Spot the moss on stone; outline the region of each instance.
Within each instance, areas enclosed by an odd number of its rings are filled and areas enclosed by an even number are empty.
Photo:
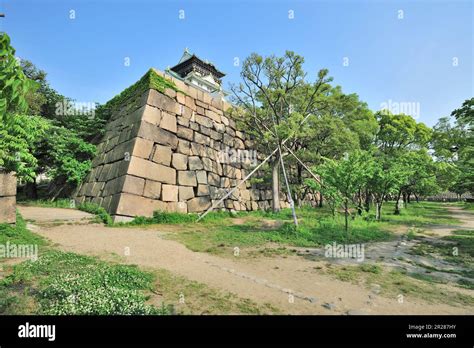
[[[153,69],[149,69],[145,75],[137,82],[124,90],[119,94],[107,102],[103,107],[109,111],[113,110],[119,106],[122,106],[126,101],[139,96],[149,89],[153,89],[163,94],[167,88],[169,88],[177,92],[183,93],[172,81],[165,78],[161,76]]]

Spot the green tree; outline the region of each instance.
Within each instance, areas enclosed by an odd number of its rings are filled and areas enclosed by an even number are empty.
[[[441,172],[445,175],[439,175],[439,179],[442,182],[441,187],[447,190],[457,193],[459,196],[466,192],[474,192],[474,155],[473,114],[473,98],[464,102],[461,108],[455,110],[451,113],[455,118],[444,117],[440,119],[433,129],[433,136],[431,142],[431,147],[437,162],[446,164],[443,168],[451,168],[449,172]],[[450,182],[449,186],[445,185]]]
[[[352,205],[358,206],[358,202],[355,201],[355,197],[373,176],[376,167],[372,156],[369,152],[357,150],[353,152],[349,155],[339,160],[325,159],[323,164],[314,168],[321,178],[323,183],[322,185],[313,180],[309,180],[325,194],[325,196],[334,201],[333,205],[341,204],[344,210],[345,222],[345,230],[348,231],[348,219]]]
[[[372,175],[368,182],[368,186],[374,199],[376,212],[376,220],[380,222],[382,214],[382,206],[388,196],[396,193],[406,180],[407,173],[406,169],[406,165],[399,162],[395,159],[383,154],[380,154],[375,157],[375,163]]]
[[[436,173],[439,168],[426,148],[419,148],[421,149],[403,151],[399,156],[398,160],[404,171],[405,181],[400,186],[396,197],[395,214],[400,214],[401,206],[401,194],[405,197],[410,197],[413,193],[415,196],[417,201],[420,196],[433,195],[440,191],[440,186],[438,185]]]
[[[305,123],[300,127],[300,131],[292,146],[299,159],[309,167],[316,166],[321,163],[323,157],[338,159],[345,154],[361,148],[366,150],[371,149],[377,129],[377,122],[374,116],[365,103],[361,102],[356,94],[343,94],[340,85],[329,89],[324,93],[319,94],[313,110]],[[312,188],[304,183],[309,176],[302,163],[290,156],[288,161],[295,169],[293,179],[294,189],[299,205],[303,204],[302,200]],[[323,199],[323,193],[319,191],[321,207]]]
[[[297,137],[304,119],[311,114],[317,103],[319,95],[329,88],[328,82],[332,80],[327,78],[327,70],[321,70],[318,74],[317,80],[311,85],[305,81],[306,75],[303,69],[304,58],[288,50],[283,57],[270,56],[265,58],[255,53],[251,54],[244,62],[241,73],[242,83],[231,87],[234,94],[233,102],[243,111],[238,114],[240,121],[249,130],[248,134],[258,140],[260,151],[267,154],[277,147],[281,148],[287,138],[292,139]],[[281,152],[279,151],[272,161],[272,176],[273,210],[277,212],[280,208],[279,199],[279,175],[281,159]]]
[[[470,192],[474,195],[474,97],[465,101],[460,108],[453,111],[451,115],[455,117],[458,125],[462,130],[462,138],[456,151],[458,163],[458,167],[461,173],[458,182],[454,186],[453,190],[459,194]]]
[[[12,171],[17,173],[18,178],[28,180],[32,180],[35,176],[36,159],[32,153],[32,148],[39,137],[43,134],[47,128],[47,124],[40,118],[36,117],[27,116],[28,108],[27,96],[34,89],[34,85],[24,74],[15,56],[15,51],[11,45],[9,36],[5,33],[0,33],[0,116],[1,120],[0,125],[0,167],[8,172]]]
[[[44,121],[48,128],[48,132],[45,132],[29,147],[36,161],[34,163],[34,171],[38,174],[46,174],[51,180],[49,187],[49,194],[53,199],[60,194],[68,194],[80,183],[90,170],[91,166],[91,160],[95,153],[95,146],[90,142],[95,138],[101,135],[105,121],[95,110],[85,110],[89,113],[76,109],[74,101],[61,95],[48,84],[46,72],[37,68],[33,63],[27,60],[21,60],[21,67],[26,77],[35,85],[34,89],[30,90],[26,97],[30,112],[35,112]],[[33,199],[37,199],[37,187],[35,177],[25,187],[26,196]]]

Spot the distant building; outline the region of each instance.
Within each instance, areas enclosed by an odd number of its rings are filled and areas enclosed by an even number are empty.
[[[174,77],[209,93],[214,97],[218,97],[223,99],[229,94],[222,89],[222,78],[226,75],[217,69],[214,64],[206,60],[201,59],[194,54],[191,54],[187,48],[186,48],[182,56],[177,65],[174,66],[165,70],[166,73]]]

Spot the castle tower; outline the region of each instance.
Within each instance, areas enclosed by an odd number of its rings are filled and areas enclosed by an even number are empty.
[[[185,82],[186,84],[194,86],[216,97],[224,98],[227,93],[222,88],[222,78],[226,75],[215,67],[215,65],[208,61],[200,58],[195,55],[190,53],[187,47],[178,63],[178,64],[173,67],[166,69],[166,73],[176,78]]]

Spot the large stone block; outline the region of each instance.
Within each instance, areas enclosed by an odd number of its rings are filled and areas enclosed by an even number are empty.
[[[194,141],[199,144],[206,145],[210,145],[210,137],[197,132],[195,132],[194,135]]]
[[[226,190],[225,189],[212,186],[209,186],[209,190],[211,199],[216,200],[220,199],[226,194]]]
[[[178,152],[186,155],[190,155],[192,154],[191,151],[190,142],[182,139],[179,139],[177,150]]]
[[[183,202],[194,197],[194,191],[193,187],[185,186],[179,186],[179,201]]]
[[[209,196],[210,194],[209,186],[206,184],[198,184],[197,192],[197,196]]]
[[[205,158],[205,156],[202,160],[202,165],[200,169],[204,168],[205,171],[211,171],[216,172],[213,169],[213,161],[209,158]]]
[[[7,172],[0,171],[0,197],[5,196],[14,196],[16,195],[17,187],[17,178],[15,174],[16,173],[11,172],[5,173]]]
[[[176,170],[172,168],[156,163],[133,156],[131,159],[128,170],[128,174],[134,175],[139,177],[153,180],[169,184],[176,184]]]
[[[163,112],[161,121],[160,126],[161,128],[169,131],[173,133],[177,133],[177,120],[175,115],[172,115],[166,112]]]
[[[211,118],[201,115],[196,115],[195,117],[195,121],[201,125],[206,127],[208,128],[212,128],[213,126],[213,121]]]
[[[240,195],[242,199],[246,200],[250,200],[250,191],[245,189],[244,189],[240,191]]]
[[[214,173],[208,173],[208,184],[211,185],[218,187],[220,186],[220,176]]]
[[[175,212],[187,214],[187,203],[185,202],[167,202],[166,204],[167,206],[166,211],[171,212]]]
[[[173,114],[178,114],[179,112],[179,104],[173,99],[163,94],[162,94],[155,90],[149,90],[147,102],[147,104],[154,106]]]
[[[198,156],[190,156],[189,159],[189,169],[192,170],[199,170],[203,169],[203,164],[201,160]]]
[[[146,139],[151,140],[156,143],[169,146],[173,149],[176,149],[178,143],[178,139],[176,134],[170,132],[145,121],[142,121],[138,132],[138,136]]]
[[[147,159],[149,158],[153,148],[153,141],[137,137],[136,139],[135,137],[135,142],[132,155],[135,156]]]
[[[122,192],[130,193],[138,195],[143,195],[145,183],[145,179],[129,175],[126,175],[122,177],[121,181],[123,181]]]
[[[206,156],[206,147],[203,145],[192,142],[191,145],[191,151],[192,155],[196,156],[200,156],[202,157]]]
[[[0,197],[0,223],[15,223],[16,221],[16,196],[8,196],[4,197]]]
[[[173,154],[172,165],[173,167],[178,170],[187,170],[188,156],[179,153],[175,153]]]
[[[180,137],[179,130],[179,126],[181,126],[185,128],[185,129],[189,129],[189,119],[187,119],[181,116],[179,116],[177,117],[178,129],[178,137]]]
[[[196,175],[198,184],[207,184],[207,175],[206,171],[202,170],[198,170],[197,172],[196,170]]]
[[[185,104],[185,94],[178,92],[176,96],[176,98],[178,102],[179,103],[183,105]]]
[[[152,160],[157,163],[162,164],[166,166],[169,166],[171,162],[172,155],[172,151],[171,147],[157,144],[156,146],[155,144],[155,148]]]
[[[174,185],[170,185],[164,184],[162,186],[162,201],[171,202],[177,202],[178,200],[178,186]]]
[[[162,119],[162,113],[160,109],[149,105],[145,105],[143,108],[142,120],[150,123],[155,125],[159,125]]]
[[[187,202],[187,206],[188,210],[189,213],[196,212],[201,212],[206,210],[211,206],[211,202],[209,197],[195,197]]]
[[[178,137],[186,139],[192,141],[193,139],[193,135],[194,131],[188,127],[178,126],[177,129],[177,133]]]
[[[178,171],[178,183],[179,185],[188,186],[197,186],[197,184],[196,173],[193,171]]]
[[[210,110],[206,110],[206,116],[210,118],[216,122],[219,123],[221,123],[221,116],[219,115],[215,112]]]
[[[166,211],[166,203],[160,201],[126,193],[121,193],[118,198],[118,202],[115,214],[130,216],[152,216],[154,211]],[[114,200],[115,197],[111,199]]]
[[[146,180],[143,195],[146,197],[154,199],[160,199],[161,195],[161,189],[162,183],[156,181],[150,180]]]

